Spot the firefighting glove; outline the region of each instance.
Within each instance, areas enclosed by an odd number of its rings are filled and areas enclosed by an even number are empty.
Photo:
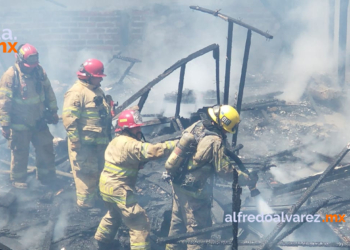
[[[57,113],[54,113],[52,116],[52,121],[51,119],[52,124],[57,124],[59,120],[59,117]]]
[[[71,145],[71,149],[72,151],[76,151],[76,152],[80,150],[81,146],[80,142],[73,142]]]
[[[8,126],[3,126],[2,129],[2,134],[4,138],[8,140],[10,136],[11,132],[10,127]]]
[[[240,187],[241,186],[248,186],[249,188],[254,187],[255,187],[258,180],[258,177],[256,173],[254,172],[253,172],[248,175],[248,174],[243,172],[239,170],[237,170],[238,174],[238,179]]]

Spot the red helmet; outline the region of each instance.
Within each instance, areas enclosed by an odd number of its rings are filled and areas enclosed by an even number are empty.
[[[31,45],[27,43],[26,44],[20,45],[18,49],[18,53],[16,55],[18,62],[23,63],[24,66],[29,68],[33,68],[37,66],[39,63],[39,54],[34,46]]]
[[[119,132],[122,129],[127,128],[131,128],[138,127],[143,125],[142,120],[142,118],[139,112],[140,111],[128,110],[124,110],[120,115],[118,119],[118,124],[117,122],[118,127],[115,131],[115,132]]]
[[[77,73],[78,78],[84,80],[88,79],[91,77],[103,77],[107,76],[104,73],[104,66],[102,62],[96,59],[88,59],[81,65],[78,72]]]

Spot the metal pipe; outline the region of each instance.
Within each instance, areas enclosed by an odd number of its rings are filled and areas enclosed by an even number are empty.
[[[252,31],[265,37],[268,39],[273,39],[273,36],[256,28],[241,21],[233,18],[224,14],[220,13],[219,11],[215,11],[204,8],[197,6],[190,6],[191,9],[207,13],[221,18],[226,21],[231,22],[248,29],[252,30]]]
[[[340,162],[350,150],[350,143],[347,144],[347,145],[342,151],[337,158],[333,161],[323,173],[305,192],[299,199],[296,204],[291,207],[287,214],[289,216],[294,215],[303,204],[311,195],[315,189],[319,186],[326,176],[333,171],[333,170]],[[283,222],[278,223],[274,230],[267,236],[264,242],[259,249],[260,250],[267,250],[271,248],[271,243],[282,230],[285,226],[287,222],[285,221]]]
[[[182,98],[183,89],[184,81],[184,77],[186,68],[186,64],[184,64],[181,66],[180,77],[178,88],[177,99],[175,115],[176,118],[179,117],[180,111],[181,102]]]
[[[224,95],[224,99],[223,103],[226,104],[228,104],[229,95],[230,79],[231,61],[232,49],[232,45],[233,27],[233,22],[231,21],[229,21],[228,29],[227,46],[226,63],[225,76]]]
[[[339,38],[338,59],[338,82],[340,86],[344,86],[345,82],[346,66],[346,54],[347,32],[347,20],[348,10],[349,0],[340,0],[340,4],[339,25]]]
[[[238,113],[240,114],[241,113],[241,109],[243,98],[244,89],[246,77],[249,55],[251,44],[252,31],[248,29],[245,47],[243,62],[242,66],[240,82],[238,95],[236,108]],[[236,130],[236,132],[232,137],[232,144],[233,148],[235,146],[237,142],[238,131],[239,125]]]

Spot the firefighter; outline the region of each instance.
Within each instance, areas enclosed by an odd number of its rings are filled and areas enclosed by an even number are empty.
[[[118,119],[118,126],[120,131],[107,147],[105,155],[105,166],[100,178],[100,193],[108,209],[108,211],[102,219],[95,235],[100,250],[103,249],[111,249],[110,243],[113,240],[122,221],[129,229],[131,250],[136,249],[144,250],[150,248],[148,236],[150,231],[150,226],[148,218],[145,211],[137,202],[135,195],[135,186],[139,169],[147,162],[170,154],[175,147],[176,141],[167,141],[164,143],[152,144],[141,141],[143,136],[141,132],[142,120],[138,110],[125,110],[120,115]]]
[[[172,153],[165,165],[168,173],[172,173],[173,202],[171,222],[169,236],[174,236],[178,234],[199,230],[211,226],[211,213],[213,180],[214,174],[227,180],[232,180],[233,176],[233,171],[237,171],[240,184],[246,185],[250,179],[248,175],[234,168],[225,152],[225,144],[226,133],[235,133],[238,124],[240,120],[238,112],[232,107],[228,105],[219,105],[208,109],[208,119],[198,121],[185,130],[179,144],[173,152],[180,152],[179,149],[190,154],[187,158],[183,154],[183,167],[178,169],[172,168],[179,168],[176,154]],[[175,244],[167,244],[166,250],[177,250],[184,249],[183,246]],[[193,250],[206,249],[202,246],[196,245],[188,245],[187,250]],[[202,235],[193,238],[198,239],[205,239],[209,235]],[[191,153],[191,148],[195,149]],[[193,137],[194,143],[191,142]]]
[[[111,119],[110,108],[100,84],[105,76],[103,63],[96,59],[88,59],[81,65],[77,75],[78,79],[75,83],[66,93],[64,99],[62,118],[64,126],[67,132],[69,158],[75,182],[78,208],[88,210],[95,207],[98,196],[98,180],[104,164],[104,154],[106,147],[110,140],[110,133]]]
[[[29,153],[30,143],[31,141],[35,149],[36,156],[37,178],[44,186],[55,182],[56,178],[56,173],[54,160],[53,137],[49,130],[47,124],[57,124],[59,119],[57,113],[58,108],[56,98],[49,80],[46,73],[39,64],[39,54],[35,47],[27,43],[20,45],[15,55],[16,59],[15,65],[9,68],[3,75],[0,81],[0,121],[2,128],[2,134],[8,141],[9,147],[11,150],[11,168],[10,179],[14,187],[23,189],[27,188],[27,168]]]

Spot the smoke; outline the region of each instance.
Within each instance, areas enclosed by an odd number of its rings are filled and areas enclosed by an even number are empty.
[[[286,86],[285,86],[283,98],[289,101],[298,101],[304,92],[310,78],[317,74],[324,74],[331,73],[331,70],[334,69],[334,64],[333,57],[329,54],[330,48],[328,25],[328,1],[316,1],[312,0],[302,2],[298,7],[292,10],[289,14],[289,21],[303,23],[302,28],[292,44],[292,57],[284,63],[281,72],[285,73]],[[288,69],[284,67],[288,65]]]
[[[69,210],[69,206],[71,205],[66,203],[60,206],[60,213],[58,217],[57,222],[55,225],[54,231],[53,234],[53,241],[57,240],[65,236],[65,230],[68,224]]]

